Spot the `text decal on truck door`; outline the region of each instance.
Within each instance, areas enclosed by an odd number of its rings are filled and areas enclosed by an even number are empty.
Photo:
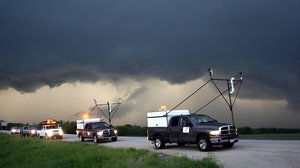
[[[183,133],[189,133],[190,127],[183,127],[183,131],[182,129]]]

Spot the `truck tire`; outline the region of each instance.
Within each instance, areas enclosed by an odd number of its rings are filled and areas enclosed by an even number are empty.
[[[94,143],[98,143],[99,141],[96,135],[94,135],[93,138]]]
[[[234,143],[225,143],[221,145],[225,148],[232,148],[234,145]]]
[[[117,141],[117,137],[115,137],[113,138],[112,139],[113,142]]]
[[[177,145],[180,146],[185,146],[185,142],[177,142]]]
[[[154,139],[154,143],[155,149],[163,149],[165,147],[165,143],[162,137],[160,136],[156,136]]]
[[[200,136],[197,140],[197,144],[200,151],[207,151],[211,150],[212,146],[212,145],[210,141],[207,136],[204,135]]]
[[[80,142],[84,142],[84,136],[83,138],[81,134],[79,134],[79,138]]]

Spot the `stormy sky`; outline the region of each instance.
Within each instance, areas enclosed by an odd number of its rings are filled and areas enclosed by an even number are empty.
[[[50,116],[65,120],[75,120],[74,114],[88,110],[93,103],[93,97],[106,101],[112,101],[122,97],[124,101],[116,118],[116,124],[133,123],[145,126],[145,115],[147,111],[156,111],[161,104],[171,107],[207,80],[207,67],[214,67],[217,75],[224,78],[234,76],[240,71],[244,72],[245,82],[236,106],[237,123],[242,126],[247,125],[255,127],[300,127],[300,110],[299,99],[300,69],[299,65],[300,43],[300,1],[263,0],[241,1],[181,1],[177,0],[153,1],[136,0],[120,1],[103,1],[56,0],[52,1],[0,1],[0,119],[25,122],[35,122]],[[224,121],[228,120],[228,108],[221,99],[202,112]],[[195,109],[217,93],[210,85],[206,91],[192,100],[181,108]]]

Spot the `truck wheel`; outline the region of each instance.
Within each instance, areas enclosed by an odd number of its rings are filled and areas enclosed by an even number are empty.
[[[115,137],[113,138],[112,139],[113,142],[117,141],[117,137]]]
[[[96,135],[94,135],[93,138],[94,143],[98,143],[99,141]]]
[[[226,144],[222,144],[224,148],[232,148],[234,145],[234,143],[224,143]]]
[[[84,142],[84,139],[81,134],[79,134],[79,138],[80,142]]]
[[[161,136],[156,136],[154,140],[154,145],[156,149],[163,149],[165,147],[165,143]]]
[[[197,144],[200,151],[207,151],[211,150],[212,146],[211,142],[210,141],[207,136],[200,136],[197,140]]]
[[[185,142],[177,142],[178,146],[185,146]]]

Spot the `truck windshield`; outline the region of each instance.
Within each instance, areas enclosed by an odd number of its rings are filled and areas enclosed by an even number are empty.
[[[36,125],[32,125],[28,127],[30,128],[28,129],[36,129],[40,128]]]
[[[98,123],[93,123],[92,126],[93,129],[103,128],[107,128],[110,126],[106,123],[104,122],[100,122]]]
[[[193,122],[198,123],[205,123],[212,122],[216,122],[216,120],[206,115],[194,115],[190,117]]]
[[[54,129],[58,128],[54,125],[50,125],[45,127],[47,128],[45,129]]]

